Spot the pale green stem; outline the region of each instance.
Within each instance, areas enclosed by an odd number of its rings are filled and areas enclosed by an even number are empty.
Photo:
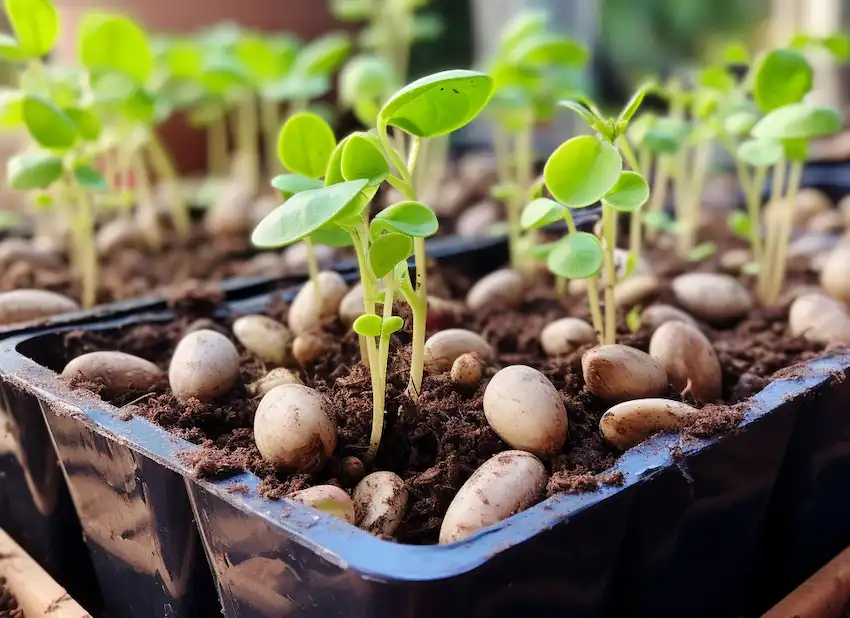
[[[614,208],[603,202],[602,206],[604,263],[605,278],[605,313],[604,344],[614,344],[616,335],[616,309],[614,289],[616,282],[616,272],[614,260],[614,250],[616,246],[616,212]]]
[[[793,229],[794,216],[796,208],[796,197],[801,183],[804,161],[793,160],[790,165],[788,184],[780,225],[776,248],[773,273],[768,293],[766,298],[768,306],[773,306],[778,302],[786,272],[786,259],[788,246]]]
[[[168,188],[171,201],[172,216],[177,232],[184,237],[188,234],[190,226],[190,218],[188,204],[181,189],[179,175],[175,165],[168,151],[157,134],[153,132],[150,140],[147,145],[151,163],[161,181],[165,182]]]
[[[764,304],[767,304],[767,299],[769,295],[769,286],[773,277],[772,273],[775,264],[778,235],[777,227],[779,218],[777,215],[785,186],[786,168],[786,162],[784,157],[774,165],[769,206],[770,210],[767,226],[766,244],[759,271],[759,276],[757,284],[757,291]]]
[[[142,227],[151,248],[159,252],[162,246],[162,232],[159,222],[156,204],[153,197],[146,165],[140,151],[135,151],[132,156],[133,173],[136,185],[136,192],[139,211],[147,214],[147,219]]]
[[[605,344],[603,319],[598,290],[599,280],[598,274],[587,280],[587,290],[588,302],[592,319],[593,327],[597,334],[598,343],[601,345]]]
[[[377,283],[371,271],[367,266],[368,238],[368,228],[365,229],[365,237],[363,230],[353,233],[352,238],[358,264],[363,291],[364,313],[374,315],[376,306]],[[361,362],[371,369],[377,361],[377,350],[373,338],[365,338],[361,337],[361,341],[365,340],[366,355],[363,355],[363,347],[361,344]]]
[[[207,163],[210,176],[217,177],[221,177],[227,175],[228,165],[227,161],[228,149],[228,138],[227,129],[226,116],[223,112],[219,117],[214,120],[207,125]]]
[[[98,275],[98,265],[94,239],[94,219],[91,201],[85,190],[77,184],[74,178],[68,175],[68,184],[77,207],[73,221],[73,236],[76,247],[77,263],[82,289],[81,301],[84,308],[92,308],[96,303]]]
[[[751,247],[754,261],[758,262],[762,259],[763,247],[761,217],[761,210],[762,188],[766,180],[767,170],[767,166],[761,166],[756,168],[754,177],[748,188],[746,199],[747,203],[748,218],[750,222],[750,235]]]
[[[389,351],[389,346],[391,335],[383,329],[383,325],[392,315],[395,285],[394,272],[390,272],[385,278],[386,285],[383,312],[382,328],[376,364],[371,367],[373,390],[373,416],[369,450],[366,456],[366,461],[371,461],[378,451],[382,435],[385,413],[385,406],[387,378],[387,367]]]
[[[307,253],[307,258],[309,277],[314,287],[314,292],[316,299],[316,307],[322,307],[322,291],[319,282],[319,265],[316,256],[313,242],[308,236],[304,241]]]
[[[240,156],[246,165],[246,179],[255,193],[259,188],[259,178],[260,174],[259,159],[259,150],[258,111],[256,98],[249,96],[239,105],[239,137],[238,141]]]
[[[261,99],[260,103],[261,123],[265,149],[266,167],[266,173],[269,179],[279,174],[281,170],[281,165],[278,159],[277,143],[280,121],[279,105],[277,101],[265,99]]]

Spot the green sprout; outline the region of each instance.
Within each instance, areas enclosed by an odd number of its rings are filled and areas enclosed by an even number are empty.
[[[538,124],[552,119],[559,99],[575,96],[580,76],[578,71],[587,61],[588,53],[585,48],[566,37],[547,32],[548,16],[545,12],[527,11],[519,14],[505,26],[501,35],[498,53],[491,61],[489,71],[495,81],[495,92],[488,111],[494,122],[494,142],[498,174],[498,192],[505,200],[507,213],[511,267],[518,268],[523,260],[520,218],[522,206],[531,198],[537,184],[534,177],[533,129]]]
[[[540,197],[527,205],[522,213],[521,224],[526,229],[538,228],[564,218],[569,233],[548,252],[547,266],[554,275],[566,279],[588,279],[587,294],[593,325],[601,344],[614,343],[616,338],[616,306],[614,288],[617,282],[614,255],[617,239],[617,212],[636,212],[649,200],[649,185],[637,170],[638,164],[633,152],[624,136],[649,87],[645,86],[636,93],[616,118],[607,118],[590,102],[587,107],[573,101],[564,101],[562,105],[577,112],[597,134],[575,137],[562,144],[549,158],[544,169],[545,185],[555,200]],[[569,209],[587,207],[600,201],[602,205],[601,236],[577,231]],[[604,268],[605,312],[603,317],[598,291],[598,277]],[[623,170],[624,157],[633,170]]]
[[[373,390],[373,426],[368,457],[373,458],[380,444],[384,418],[387,361],[391,334],[401,327],[400,318],[391,314],[396,293],[410,306],[413,316],[413,345],[408,393],[418,401],[423,377],[427,304],[425,239],[436,233],[438,225],[435,213],[418,199],[413,175],[423,140],[449,134],[473,120],[486,105],[493,90],[489,76],[471,71],[454,70],[435,74],[412,83],[391,96],[377,116],[377,133],[355,132],[332,147],[330,128],[315,115],[298,115],[290,119],[281,134],[280,150],[283,163],[298,174],[275,178],[274,186],[294,193],[282,206],[267,216],[253,232],[252,241],[258,247],[277,248],[319,235],[345,233],[354,247],[361,277],[365,314],[355,323],[361,344],[362,363],[370,368]],[[387,208],[369,220],[369,204],[385,180],[402,192],[405,199]],[[389,137],[390,126],[411,136],[411,149],[406,162]],[[415,285],[410,277],[406,259],[414,256],[416,272]],[[315,180],[323,174],[324,186],[315,189]],[[382,279],[386,290],[379,297],[378,284]],[[383,303],[382,316],[377,315],[376,304]]]

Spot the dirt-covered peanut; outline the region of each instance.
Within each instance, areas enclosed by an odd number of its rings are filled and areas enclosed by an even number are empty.
[[[499,522],[530,507],[541,498],[547,482],[546,470],[542,463],[532,454],[516,450],[499,453],[480,466],[459,490],[450,504],[441,525],[439,541],[442,545],[465,539],[481,529]]]
[[[316,287],[313,281],[305,283],[294,299],[288,313],[288,323],[291,330],[295,335],[317,332],[321,330],[323,320],[338,314],[340,304],[348,289],[347,285],[340,274],[335,272],[323,271],[318,274],[317,279],[319,288],[321,292],[321,304],[319,304],[316,294]]]
[[[36,240],[30,241],[13,237],[0,241],[0,268],[4,269],[17,262],[24,262],[32,266],[54,267],[61,264],[60,252],[55,247],[41,246]]]
[[[830,253],[824,264],[820,277],[820,282],[822,286],[830,296],[846,304],[850,305],[850,246],[846,245],[840,245]]]
[[[19,289],[0,293],[0,325],[5,325],[41,319],[69,312],[77,311],[81,308],[75,301],[62,295],[50,291],[31,289]]]
[[[362,461],[358,458],[354,456],[346,456],[340,460],[339,479],[340,483],[346,487],[354,487],[365,477],[365,467]]]
[[[351,524],[355,523],[354,501],[345,490],[333,485],[320,485],[291,493],[285,497],[290,501],[301,503],[345,521]]]
[[[615,297],[617,306],[627,308],[644,302],[649,298],[657,295],[662,287],[657,277],[649,273],[634,273],[615,285]]]
[[[303,384],[300,376],[295,372],[285,368],[278,367],[270,371],[265,375],[257,380],[247,385],[246,390],[251,397],[262,397],[275,387],[288,384]]]
[[[299,274],[303,274],[307,273],[309,268],[308,259],[308,249],[306,243],[297,243],[286,248],[283,252],[282,259],[287,272]],[[321,268],[329,268],[333,263],[335,254],[333,248],[325,245],[313,245],[313,249],[316,260]]]
[[[830,210],[818,213],[811,218],[807,223],[807,231],[814,233],[838,233],[844,230],[846,225],[842,214],[836,210]]]
[[[789,312],[789,326],[791,333],[795,336],[801,336],[812,342],[824,344],[850,344],[850,316],[845,305],[834,299],[819,293],[806,293],[797,297],[791,305]]]
[[[475,386],[480,382],[483,371],[482,363],[476,355],[471,353],[466,353],[458,357],[452,365],[450,372],[450,376],[453,382],[461,385],[470,387]]]
[[[146,247],[146,241],[144,233],[136,220],[125,218],[119,218],[106,223],[97,233],[95,242],[98,253],[104,257],[116,251],[125,249],[129,247]]]
[[[697,413],[696,409],[684,403],[660,398],[648,398],[628,401],[616,405],[607,410],[600,420],[600,430],[606,440],[621,450],[626,450],[638,444],[657,432],[679,428],[687,422],[689,416]]]
[[[666,371],[669,382],[679,391],[684,391],[687,387],[694,400],[701,402],[712,402],[722,397],[722,373],[720,363],[711,343],[705,335],[696,327],[683,322],[671,321],[660,326],[652,335],[648,353],[657,360]]]
[[[501,309],[516,307],[522,302],[525,285],[524,279],[521,273],[512,269],[502,269],[491,273],[478,280],[469,291],[466,298],[466,303],[470,310],[477,312],[489,308],[497,308]]]
[[[353,497],[357,526],[371,533],[384,538],[391,538],[399,526],[406,510],[408,501],[408,492],[402,479],[397,475],[388,471],[379,471],[368,475],[353,489]]]
[[[209,401],[226,392],[234,385],[239,372],[239,355],[235,346],[226,336],[211,330],[197,330],[181,338],[172,356],[169,368],[169,383],[174,394],[182,403],[192,398],[202,401]]]
[[[361,283],[356,283],[343,297],[339,306],[339,317],[341,322],[348,327],[351,327],[358,318],[365,313],[363,297],[363,288]]]
[[[264,396],[257,409],[254,421],[254,437],[258,450],[264,459],[282,470],[292,472],[315,472],[321,469],[336,447],[337,439],[337,425],[328,401],[319,391],[297,384],[288,384],[275,387]]]
[[[208,232],[214,236],[222,237],[239,236],[249,232],[252,225],[251,209],[253,204],[254,194],[252,187],[247,183],[240,180],[233,180],[223,187],[216,200],[207,211],[204,220],[204,224]]]
[[[494,357],[494,349],[478,333],[463,329],[447,329],[438,332],[431,336],[425,343],[424,360],[426,370],[432,373],[449,371],[455,360],[464,353],[475,353],[483,362],[491,362]]]
[[[226,327],[209,318],[198,318],[190,323],[184,330],[182,334],[184,337],[190,333],[200,330],[212,330],[226,336],[229,336],[230,332]]]
[[[265,363],[275,365],[287,364],[291,358],[291,348],[293,336],[285,325],[269,317],[262,315],[247,315],[236,319],[232,326],[234,337],[249,351]]]
[[[752,308],[752,301],[749,291],[736,279],[730,275],[711,273],[688,273],[676,277],[672,282],[672,289],[677,301],[691,314],[714,323],[720,323],[743,317]]]
[[[292,354],[294,359],[300,366],[305,367],[314,363],[325,354],[328,348],[328,342],[323,336],[309,333],[295,337],[292,344]]]
[[[512,448],[540,455],[552,455],[560,451],[567,437],[568,420],[564,404],[557,390],[546,376],[534,368],[522,365],[507,366],[495,374],[486,387],[483,399],[483,407],[486,419],[495,432]]]
[[[94,382],[102,386],[101,393],[108,398],[115,397],[133,391],[149,391],[164,382],[164,372],[151,362],[137,356],[118,351],[97,351],[82,355],[70,361],[62,371],[62,376],[69,379]]]
[[[737,248],[725,251],[720,257],[720,265],[723,270],[732,273],[740,273],[744,267],[752,261],[752,255],[749,249]]]
[[[614,344],[595,347],[585,352],[582,358],[582,367],[586,388],[590,393],[607,400],[621,400],[656,396],[665,394],[669,385],[665,370],[652,356],[638,349],[624,345]]]
[[[581,319],[568,317],[559,319],[544,327],[540,335],[540,344],[547,356],[554,357],[570,354],[582,346],[596,341],[596,334],[592,326]]]
[[[471,206],[458,216],[456,223],[456,233],[460,236],[466,238],[473,238],[487,235],[492,225],[499,220],[499,209],[497,205],[488,199],[477,203]]]
[[[689,314],[671,305],[663,304],[660,303],[651,305],[644,310],[641,315],[641,324],[649,326],[653,331],[660,327],[663,323],[674,321],[682,322],[696,327],[697,323]]]

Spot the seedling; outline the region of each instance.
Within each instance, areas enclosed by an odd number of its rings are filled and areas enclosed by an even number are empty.
[[[546,266],[557,276],[567,279],[588,279],[587,294],[594,328],[601,344],[613,344],[616,338],[616,307],[614,289],[616,282],[614,255],[617,239],[616,216],[618,212],[633,212],[639,210],[649,199],[649,187],[643,176],[636,171],[638,164],[630,147],[623,137],[646,92],[646,86],[635,94],[616,118],[605,118],[591,102],[587,107],[572,101],[564,101],[563,105],[577,112],[598,134],[572,138],[560,146],[549,158],[544,169],[545,185],[556,201],[540,198],[530,203],[524,210],[521,223],[527,229],[541,227],[563,217],[569,232],[549,253]],[[583,208],[602,201],[602,218],[601,237],[577,231],[569,208]],[[604,267],[605,314],[603,319],[598,292],[598,275]],[[623,158],[632,166],[633,171],[623,170]]]
[[[586,49],[568,38],[547,32],[548,15],[542,12],[530,11],[519,14],[503,28],[498,53],[490,62],[490,71],[495,83],[495,93],[488,110],[495,123],[494,142],[499,180],[499,191],[505,202],[507,209],[511,266],[518,269],[522,263],[520,214],[523,205],[534,197],[530,194],[535,190],[534,170],[533,129],[537,124],[551,119],[559,99],[575,96],[578,85],[578,70],[586,63],[588,56]]]
[[[394,94],[377,115],[377,137],[370,133],[353,133],[330,150],[329,128],[317,117],[295,116],[281,134],[283,163],[290,168],[297,167],[303,177],[276,179],[275,186],[307,186],[324,169],[324,187],[297,192],[282,206],[266,217],[255,229],[251,239],[258,247],[281,247],[315,235],[341,230],[349,236],[357,257],[362,282],[365,313],[356,323],[364,363],[370,367],[373,387],[373,428],[369,456],[373,457],[379,445],[383,425],[387,359],[390,335],[401,326],[392,313],[392,303],[397,292],[411,308],[413,316],[413,335],[409,393],[415,401],[421,391],[427,309],[425,238],[436,233],[438,225],[434,212],[416,199],[417,193],[413,177],[423,139],[445,135],[467,124],[484,108],[492,92],[492,82],[488,76],[476,72],[456,70],[435,74],[416,81]],[[406,199],[383,210],[370,221],[368,217],[368,205],[385,179],[401,191]],[[389,139],[389,126],[407,133],[412,139],[409,160],[405,161]],[[406,262],[411,253],[415,256],[416,284],[412,284]],[[290,151],[286,146],[297,126],[297,150]],[[386,288],[381,299],[378,294],[378,281],[383,277]],[[377,302],[384,302],[383,315],[379,317],[375,310]]]

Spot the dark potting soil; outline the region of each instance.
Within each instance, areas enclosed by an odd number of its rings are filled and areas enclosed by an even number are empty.
[[[580,359],[587,346],[564,358],[548,359],[538,344],[540,332],[548,322],[566,315],[588,317],[583,300],[558,298],[549,284],[541,284],[529,292],[523,305],[515,310],[497,310],[472,315],[461,302],[429,318],[429,331],[461,326],[481,333],[497,350],[497,360],[476,388],[457,387],[446,374],[426,376],[419,406],[414,406],[405,394],[409,362],[409,319],[394,341],[388,370],[387,415],[382,443],[372,469],[390,469],[405,479],[410,495],[408,511],[396,538],[406,543],[434,543],[450,500],[475,469],[493,455],[508,448],[487,424],[481,401],[488,381],[501,366],[525,363],[543,372],[559,391],[569,418],[569,436],[562,453],[545,461],[551,475],[545,495],[591,490],[601,483],[616,484],[623,481],[618,473],[605,473],[621,454],[603,440],[597,426],[608,405],[584,390]],[[234,389],[211,404],[192,401],[181,405],[167,388],[153,393],[132,392],[113,402],[125,416],[141,415],[202,448],[184,455],[199,476],[220,477],[247,469],[262,477],[262,495],[274,499],[316,484],[334,484],[349,488],[355,483],[342,473],[340,462],[344,456],[361,456],[368,450],[372,410],[370,373],[360,363],[356,336],[334,323],[326,333],[330,353],[314,366],[300,372],[303,382],[327,395],[338,423],[338,446],[327,466],[317,474],[281,474],[263,460],[254,444],[252,426],[259,399],[248,397],[244,386],[264,375],[267,368],[241,347],[241,374]],[[787,306],[772,310],[755,310],[740,322],[722,331],[700,324],[713,343],[723,368],[723,402],[703,406],[691,426],[682,431],[683,439],[706,438],[735,428],[748,408],[746,399],[769,383],[774,372],[822,353],[822,348],[788,333]],[[93,350],[121,350],[152,360],[166,369],[174,347],[187,330],[197,328],[197,314],[165,324],[139,325],[116,331],[75,331],[65,335],[63,351],[53,367],[59,370],[69,359]],[[440,272],[431,277],[429,290],[444,297],[461,298],[471,282],[451,273]],[[651,334],[648,326],[629,333],[621,314],[619,341],[647,351]],[[273,303],[268,314],[283,321],[288,308],[282,301]],[[658,298],[667,302],[672,295],[664,286]],[[77,383],[72,385],[98,391],[98,385]],[[671,387],[668,398],[683,399]]]
[[[5,577],[0,576],[0,618],[25,618],[22,610],[18,608],[18,604],[13,593],[8,587]]]

